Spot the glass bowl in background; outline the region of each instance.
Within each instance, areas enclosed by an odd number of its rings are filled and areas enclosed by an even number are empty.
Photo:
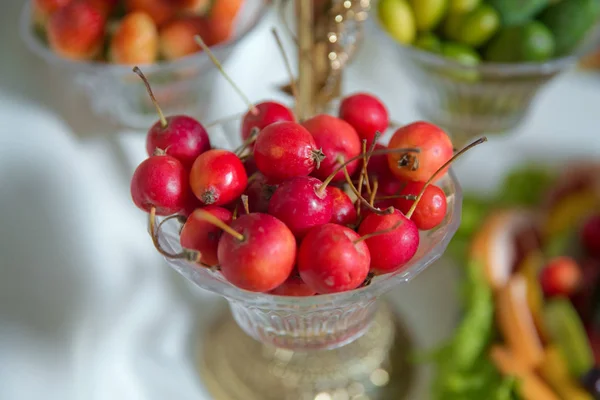
[[[133,66],[87,61],[75,61],[63,58],[53,52],[46,44],[44,40],[36,31],[31,18],[32,1],[28,0],[21,15],[20,26],[20,33],[27,47],[48,64],[72,74],[74,83],[86,94],[94,113],[108,117],[128,127],[146,129],[157,120],[156,111],[139,77],[131,71]],[[210,97],[213,84],[219,73],[207,55],[201,52],[177,60],[146,65],[139,65],[151,84],[154,94],[166,115],[181,114],[181,113],[195,115],[202,112],[202,104]],[[242,39],[252,31],[264,18],[268,10],[268,0],[254,0],[245,2],[237,19],[234,37],[226,42],[210,48],[221,62],[225,62]]]
[[[341,293],[306,297],[290,297],[251,292],[240,289],[227,282],[220,272],[210,270],[182,260],[168,260],[171,267],[200,287],[225,297],[229,303],[232,314],[237,323],[247,334],[266,345],[297,351],[335,349],[354,341],[367,331],[378,309],[378,299],[385,293],[401,284],[409,281],[442,256],[460,223],[462,200],[462,192],[454,173],[451,171],[436,183],[447,193],[448,211],[444,220],[436,229],[421,232],[420,245],[417,254],[405,267],[393,273],[375,277],[369,285],[363,288]],[[216,147],[231,148],[240,143],[240,120],[214,127],[210,133]],[[175,253],[182,251],[179,241],[179,225],[175,220],[165,221],[159,237],[160,245],[170,252]]]
[[[528,114],[531,104],[540,90],[551,80],[578,63],[581,58],[598,43],[600,28],[592,29],[578,50],[571,55],[539,63],[498,63],[482,62],[477,65],[466,65],[445,57],[411,46],[402,45],[389,36],[383,27],[377,22],[378,28],[396,45],[411,81],[415,84],[415,103],[418,113],[425,119],[446,129],[452,137],[456,147],[460,148],[473,139],[482,135],[508,132],[516,128]]]

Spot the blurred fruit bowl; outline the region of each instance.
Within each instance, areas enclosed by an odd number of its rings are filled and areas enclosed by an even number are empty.
[[[547,82],[572,66],[598,42],[599,34],[597,20],[600,15],[600,3],[595,0],[583,0],[565,1],[554,4],[543,0],[526,3],[517,1],[483,0],[378,0],[375,5],[380,28],[396,42],[408,72],[417,87],[416,107],[423,118],[447,128],[457,146],[481,134],[500,133],[514,130],[526,116],[534,98]]]
[[[27,47],[48,64],[71,75],[77,87],[85,93],[94,112],[131,128],[145,128],[156,121],[156,110],[142,82],[132,71],[133,65],[139,65],[152,86],[155,97],[166,114],[202,114],[202,104],[206,100],[219,73],[209,58],[194,41],[194,35],[202,36],[220,62],[225,62],[241,40],[253,30],[263,19],[268,9],[269,0],[238,1],[220,0],[211,4],[237,3],[239,8],[222,38],[215,38],[215,30],[207,30],[201,15],[187,14],[159,23],[162,13],[152,16],[152,8],[140,12],[140,7],[150,4],[151,0],[125,1],[136,6],[129,12],[114,11],[115,17],[106,17],[87,6],[93,3],[111,3],[106,0],[52,0],[47,3],[64,3],[63,8],[48,15],[43,15],[38,4],[40,0],[30,0],[25,5],[20,22],[20,33]],[[99,21],[103,26],[100,35],[91,28]]]

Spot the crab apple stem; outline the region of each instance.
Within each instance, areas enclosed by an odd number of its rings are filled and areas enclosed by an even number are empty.
[[[322,184],[317,190],[322,193],[326,188],[330,182],[334,179],[337,173],[345,169],[347,165],[354,161],[355,161],[365,157],[362,153],[347,160],[342,160],[343,164],[338,167],[324,180]],[[387,149],[375,150],[368,153],[369,157],[375,155],[380,155],[399,152],[408,153],[414,152],[415,153],[420,153],[420,148],[396,148],[394,149]]]
[[[375,177],[373,184],[373,189],[370,195],[370,197],[369,201],[372,207],[373,206],[374,206],[375,197],[378,189],[378,181]]]
[[[133,72],[137,74],[142,80],[145,86],[153,104],[154,105],[159,116],[160,122],[162,128],[166,128],[168,124],[166,119],[154,95],[149,82],[141,70],[138,66],[133,67]]]
[[[360,242],[371,238],[377,236],[384,234],[391,233],[402,225],[404,221],[402,220],[400,221],[399,221],[391,227],[383,230],[373,232],[365,235],[353,241],[354,245],[355,244]]]
[[[401,198],[409,200],[413,200],[413,201],[417,199],[417,196],[415,195],[404,195],[398,194],[396,195],[391,195],[376,197],[375,200],[389,200]]]
[[[483,137],[479,139],[466,146],[455,154],[455,155],[442,165],[425,183],[423,187],[419,193],[413,204],[405,216],[410,219],[422,197],[427,187],[431,182],[435,180],[438,175],[447,167],[453,162],[465,153],[471,149],[487,141],[487,137]]]
[[[367,140],[363,139],[361,145],[362,143],[363,164],[360,176],[359,175],[358,185],[357,187],[358,191],[362,193],[362,189],[364,181],[364,178],[366,174],[366,163],[367,165],[366,156],[367,149],[366,146]],[[371,189],[368,186],[367,190]]]
[[[156,228],[156,218],[155,209],[153,206],[150,211],[148,220],[149,224],[149,233],[153,242],[154,246],[159,253],[163,256],[170,259],[181,259],[192,262],[196,263],[204,267],[209,267],[200,261],[202,255],[197,251],[187,249],[183,249],[181,253],[172,254],[162,248],[160,244],[158,239],[158,235],[161,229],[163,223],[170,219],[177,218],[177,216],[173,216],[169,217],[164,220]]]
[[[366,148],[366,138],[363,142],[363,150],[364,156],[363,165],[363,169],[362,173],[364,174],[364,178],[368,193],[371,194],[371,188],[370,181],[367,168],[371,157],[371,153],[374,151],[376,144],[378,140],[381,135],[379,131],[376,131],[372,142],[370,146],[367,155]]]
[[[369,272],[365,280],[361,285],[360,287],[365,287],[370,285],[372,280],[373,279],[375,275],[373,272]]]
[[[401,127],[406,124],[403,124],[397,121],[390,120],[387,127],[392,129]]]
[[[232,220],[236,220],[238,216],[239,203],[237,203],[234,208],[232,215]]]
[[[364,204],[367,209],[372,212],[379,215],[385,215],[393,213],[394,210],[392,206],[384,210],[381,210],[373,206],[358,192],[356,188],[353,184],[346,168],[345,165],[343,169],[345,178],[350,188],[355,195],[358,199],[360,203]]]
[[[240,119],[244,116],[246,112],[242,112],[244,113],[239,113],[218,119],[210,123],[205,126],[207,128],[211,128],[218,125]]]
[[[197,209],[195,212],[195,215],[216,226],[240,241],[244,241],[245,237],[240,233],[236,231],[228,225],[216,217],[212,214],[201,209]]]
[[[247,195],[242,195],[241,198],[242,203],[244,208],[244,210],[246,214],[250,214],[249,208],[248,197]]]
[[[256,141],[257,136],[260,131],[258,127],[253,127],[250,134],[248,137],[242,144],[239,148],[234,151],[235,154],[239,157],[250,145]]]
[[[193,37],[196,42],[209,57],[213,63],[222,75],[229,83],[247,105],[250,112],[254,115],[258,115],[259,111],[239,87],[224,70],[221,63],[215,56],[210,49],[199,35],[197,35]]]
[[[298,97],[296,82],[289,59],[285,51],[283,44],[279,35],[276,28],[272,28],[272,33],[276,41],[279,50],[281,54],[288,74],[290,79],[290,86],[292,95],[296,101]]]
[[[288,2],[282,1],[278,1],[278,6],[276,7],[279,15],[279,17],[287,33],[291,38],[294,42],[297,47],[298,45],[298,40],[291,29],[287,20],[284,5],[286,5],[290,3]]]

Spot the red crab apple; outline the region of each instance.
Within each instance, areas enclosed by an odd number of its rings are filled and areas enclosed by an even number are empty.
[[[292,178],[281,183],[274,192],[269,202],[268,213],[282,220],[297,237],[303,237],[310,228],[327,223],[331,220],[333,207],[332,198],[330,197],[325,184],[317,178],[304,176]]]
[[[357,156],[361,153],[361,143],[357,133],[352,126],[343,120],[326,114],[320,114],[301,123],[313,136],[317,147],[321,149],[325,156],[318,169],[313,170],[312,175],[322,180],[326,179],[329,175],[333,173],[341,164],[350,159]],[[345,166],[351,176],[359,168],[359,160],[356,160]],[[338,171],[332,181],[344,181],[344,171]]]
[[[150,157],[142,162],[135,171],[132,177],[130,188],[133,201],[137,207],[147,212],[154,208],[157,215],[165,216],[177,213],[184,208],[189,194],[187,171],[179,161],[171,156],[158,154]]]
[[[408,181],[419,181],[424,182],[445,163],[453,156],[453,146],[451,140],[443,130],[431,123],[419,121],[399,128],[393,135],[389,143],[389,148],[417,148],[421,151],[418,153],[392,153],[388,154],[388,161],[391,172],[400,179]],[[439,173],[441,177],[447,170],[449,166]]]
[[[95,7],[86,1],[80,0],[76,0],[59,9],[52,14],[48,23],[48,41],[52,50],[61,56],[69,59],[78,60],[84,60],[91,59],[98,55],[102,48],[104,37],[106,21],[101,12]]]
[[[209,28],[206,22],[206,19],[200,16],[187,16],[174,19],[161,27],[159,34],[159,52],[166,60],[173,60],[202,51],[193,38],[197,35],[201,36],[206,42],[208,46],[214,45],[213,41],[210,39]]]
[[[262,129],[256,139],[253,153],[257,168],[268,178],[274,182],[282,181],[289,178],[309,175],[314,169],[319,167],[324,158],[323,152],[317,146],[313,137],[307,129],[295,122],[284,121],[273,123]]]
[[[194,194],[204,205],[225,205],[239,198],[243,193],[246,187],[248,179],[243,165],[241,161],[235,153],[226,150],[216,149],[212,149],[203,153],[197,158],[192,166],[190,174],[190,185]]]
[[[272,123],[284,121],[294,122],[295,118],[293,113],[289,108],[284,105],[274,101],[266,101],[257,104],[245,114],[242,120],[241,133],[242,139],[245,140],[249,138],[254,128],[256,128],[260,131]]]
[[[332,186],[328,186],[327,189],[328,193],[332,200],[332,215],[329,222],[347,226],[355,224],[357,219],[357,213],[354,204],[348,195],[340,188]]]
[[[176,15],[178,7],[176,3],[171,0],[125,0],[125,6],[128,12],[141,11],[150,15],[157,25],[160,26],[171,20]]]
[[[302,241],[299,249],[298,268],[301,278],[307,285],[318,293],[323,294],[341,292],[355,289],[363,283],[367,276],[371,259],[369,250],[363,241],[358,241],[359,237],[355,231],[341,225],[328,223],[311,229]]]
[[[201,257],[200,261],[209,266],[214,266],[218,264],[217,251],[219,240],[223,232],[222,229],[212,224],[202,217],[204,212],[208,212],[220,220],[229,225],[232,220],[232,213],[228,210],[224,208],[216,206],[208,206],[201,209],[201,211],[197,210],[189,216],[182,229],[180,235],[180,242],[182,247],[200,252]]]
[[[36,23],[41,26],[45,26],[45,25],[49,18],[54,12],[63,7],[73,0],[34,0],[32,5],[33,17]]]
[[[303,281],[299,275],[295,275],[293,271],[290,276],[284,283],[273,290],[269,293],[276,295],[285,296],[306,297],[315,295],[316,291],[311,288]]]
[[[560,296],[571,296],[580,288],[582,276],[581,269],[575,260],[566,256],[561,256],[550,260],[542,270],[539,277],[543,292],[547,297]]]
[[[85,0],[95,7],[105,18],[109,17],[117,7],[119,0]]]
[[[147,134],[146,141],[146,148],[149,155],[157,148],[164,149],[166,153],[178,159],[186,168],[190,168],[198,156],[211,148],[209,137],[204,127],[196,120],[188,116],[180,115],[165,117],[157,102],[147,79],[139,68],[137,66],[132,70],[141,78],[154,105],[159,116],[159,120],[150,129]]]
[[[268,214],[257,213],[243,214],[231,222],[229,235],[226,233],[222,235],[218,245],[218,258],[222,273],[229,282],[242,289],[258,292],[269,292],[284,283],[290,275],[294,267],[296,256],[296,241],[293,235],[283,222]]]
[[[158,53],[158,34],[156,26],[154,22],[150,16],[142,12],[134,12],[126,15],[119,23],[112,37],[110,44],[110,58],[114,63],[123,64],[150,64],[156,61]]]
[[[406,215],[414,204],[415,200],[425,186],[425,189],[422,196],[413,213],[411,219],[420,230],[430,230],[441,224],[446,215],[447,209],[447,201],[446,196],[442,189],[434,185],[427,185],[426,188],[424,182],[408,182],[400,192],[400,196],[411,196],[414,198],[402,197],[398,197],[394,204],[396,208]]]
[[[369,213],[361,223],[358,229],[358,233],[369,249],[371,256],[371,271],[377,274],[384,274],[393,272],[401,268],[414,257],[418,249],[419,243],[419,232],[417,227],[414,222],[407,218],[403,213],[395,208],[393,213],[381,215],[373,213]]]
[[[259,172],[257,172],[253,179],[248,185],[244,193],[248,196],[248,201],[249,209],[253,212],[268,212],[269,203],[278,185],[270,184],[264,175]]]
[[[342,100],[339,110],[339,117],[347,122],[354,127],[361,139],[366,139],[369,146],[374,139],[376,132],[384,133],[389,124],[389,117],[387,109],[379,99],[372,95],[365,93],[358,93],[346,97]]]

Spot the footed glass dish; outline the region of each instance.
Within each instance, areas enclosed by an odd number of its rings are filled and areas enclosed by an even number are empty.
[[[63,58],[53,52],[33,25],[31,16],[32,0],[25,4],[20,21],[20,34],[27,47],[47,63],[72,75],[74,84],[86,94],[92,109],[97,114],[106,116],[119,123],[132,128],[149,128],[156,120],[156,111],[141,81],[132,71],[132,66],[89,61],[74,61]],[[220,74],[208,56],[201,52],[172,61],[159,62],[148,65],[139,65],[151,84],[154,93],[165,115],[184,114],[194,115],[203,114],[202,105],[210,94],[214,82]],[[211,48],[218,59],[224,63],[244,37],[250,33],[262,21],[268,10],[268,0],[246,1],[237,18],[235,34],[231,40]]]
[[[518,127],[527,115],[534,100],[540,91],[551,80],[575,65],[600,40],[600,30],[597,26],[588,35],[576,52],[567,56],[539,63],[497,63],[483,62],[477,65],[466,65],[440,55],[410,46],[401,45],[394,41],[410,79],[417,89],[414,101],[418,112],[422,118],[445,128],[452,137],[455,146],[460,147],[474,138],[482,135],[508,132]],[[386,34],[384,28],[379,29]]]
[[[290,297],[245,291],[230,284],[219,271],[209,269],[181,259],[168,259],[169,265],[195,285],[224,297],[228,302],[232,317],[216,325],[202,341],[199,368],[204,381],[215,398],[229,400],[334,399],[338,398],[377,399],[404,399],[411,383],[412,369],[406,358],[410,351],[411,341],[405,328],[394,313],[381,298],[387,292],[400,288],[441,257],[460,224],[462,193],[455,174],[451,170],[436,183],[446,192],[448,205],[446,217],[438,227],[420,233],[420,246],[414,258],[401,269],[393,273],[376,277],[367,286],[347,292],[307,297]],[[240,119],[209,128],[213,147],[233,148],[240,144]],[[182,249],[179,242],[180,223],[175,219],[167,219],[161,226],[157,236],[160,246],[170,253],[179,253]]]

